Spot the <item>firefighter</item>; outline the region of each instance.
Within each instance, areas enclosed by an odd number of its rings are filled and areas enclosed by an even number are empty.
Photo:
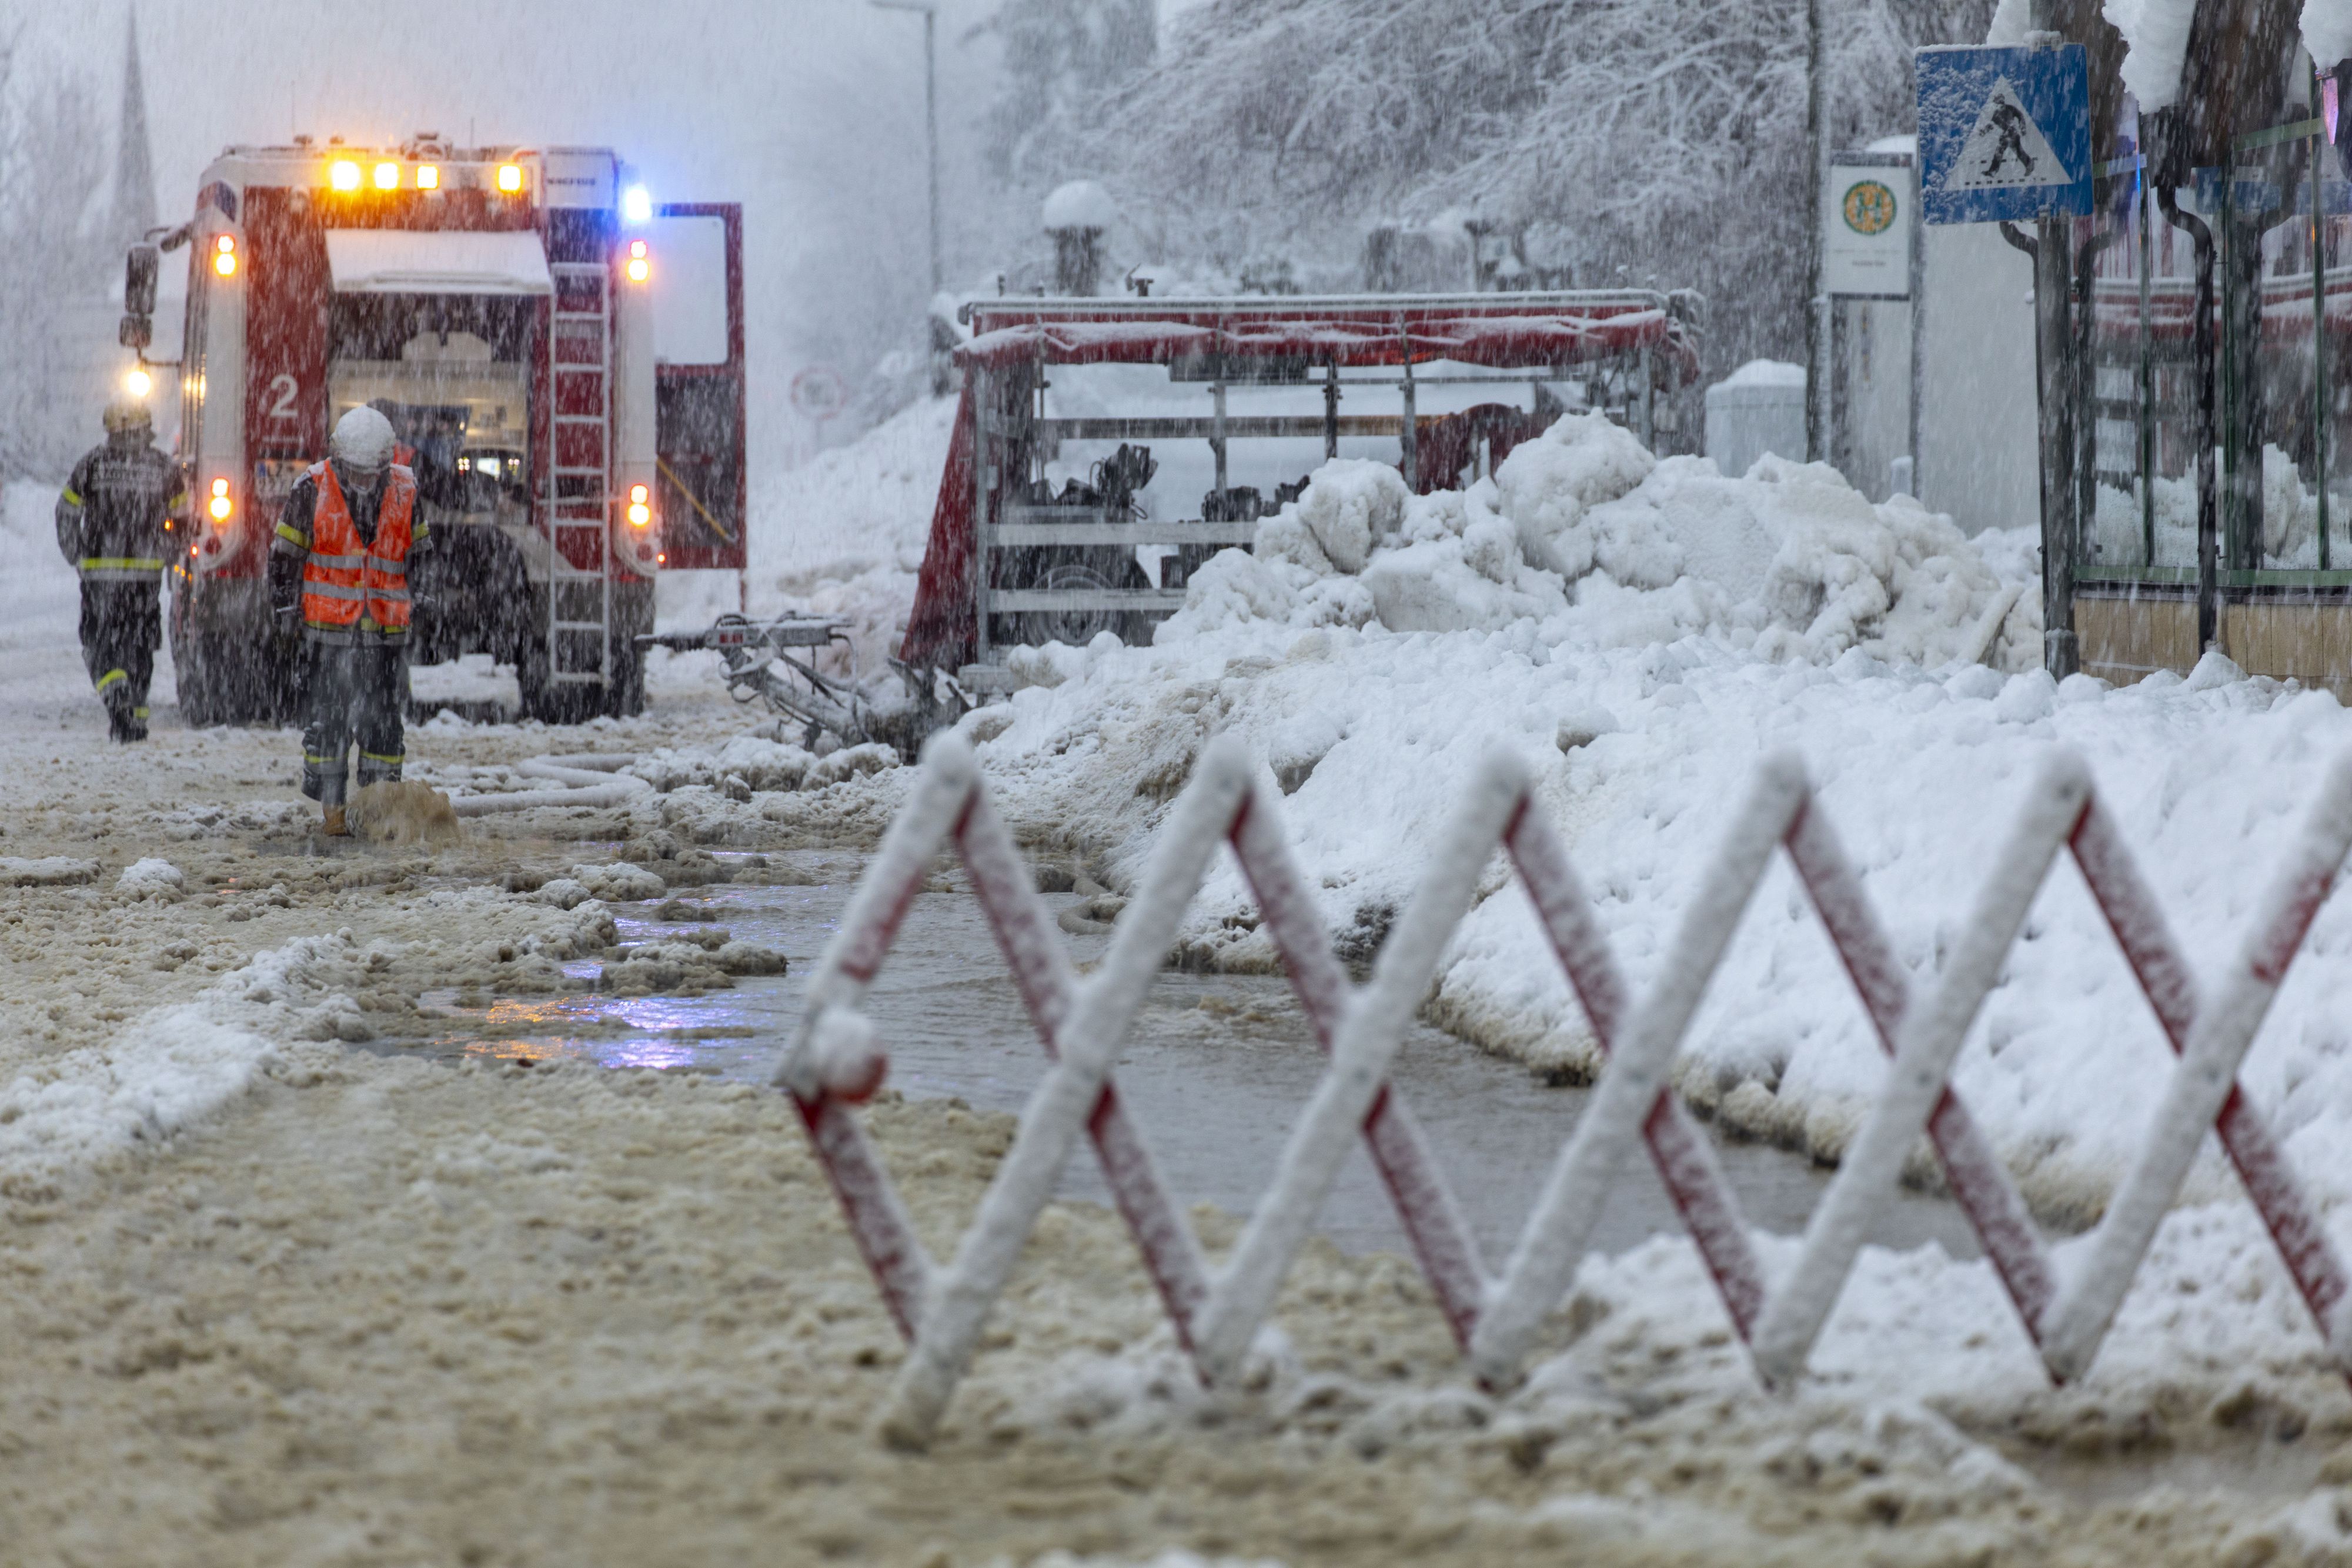
[[[343,836],[350,752],[356,745],[359,786],[400,779],[404,761],[404,648],[414,612],[429,612],[430,605],[409,589],[409,572],[429,551],[430,537],[411,469],[394,463],[394,431],[381,413],[362,405],[343,414],[330,437],[328,459],[310,467],[289,494],[277,528],[269,565],[270,602],[281,636],[303,639],[310,707],[304,740],[303,793],[321,802],[323,832]]]
[[[142,402],[126,395],[108,404],[102,416],[107,440],[79,461],[57,503],[55,520],[58,546],[81,576],[79,636],[89,674],[109,716],[110,738],[120,743],[147,738],[149,688],[160,636],[161,576],[169,556],[172,522],[185,516],[185,488],[178,466],[153,446],[152,418]]]

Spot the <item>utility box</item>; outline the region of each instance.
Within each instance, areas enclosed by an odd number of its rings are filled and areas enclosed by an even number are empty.
[[[1727,476],[1742,476],[1768,452],[1793,461],[1802,461],[1806,455],[1805,372],[1801,365],[1759,359],[1747,363],[1724,381],[1706,389],[1706,455]]]

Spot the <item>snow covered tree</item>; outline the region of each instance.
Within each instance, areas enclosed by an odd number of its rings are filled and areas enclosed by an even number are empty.
[[[90,441],[96,410],[79,397],[94,346],[79,340],[100,321],[121,261],[97,208],[107,188],[105,161],[109,143],[96,98],[86,79],[42,61],[37,69],[14,37],[0,34],[0,476],[58,478]]]
[[[985,122],[990,157],[1001,172],[1020,170],[1039,128],[1065,123],[1076,109],[1104,91],[1119,86],[1153,60],[1157,41],[1157,0],[1008,0],[979,31],[994,34],[1002,42],[1003,86]]]
[[[1316,252],[1328,264],[1352,251],[1370,224],[1467,212],[1507,229],[1530,225],[1557,236],[1578,286],[1698,287],[1713,300],[1710,357],[1725,366],[1759,352],[1795,358],[1801,345],[1804,224],[1804,0],[1213,0],[1182,18],[1156,68],[1066,107],[1034,104],[1024,174],[1038,186],[1080,172],[1105,179],[1144,231],[1225,267],[1270,246]],[[1981,37],[1991,0],[1827,0],[1832,146],[1851,145],[1910,126],[1912,47]]]

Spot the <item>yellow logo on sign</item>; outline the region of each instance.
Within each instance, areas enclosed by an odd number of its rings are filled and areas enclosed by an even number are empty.
[[[1896,214],[1896,197],[1888,186],[1876,181],[1863,181],[1851,187],[1843,197],[1843,214],[1849,227],[1864,235],[1875,235],[1886,230],[1895,221]]]

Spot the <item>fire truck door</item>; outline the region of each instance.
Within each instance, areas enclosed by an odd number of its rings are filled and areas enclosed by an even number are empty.
[[[746,516],[744,331],[740,205],[733,204],[685,204],[661,206],[648,231],[654,264],[652,289],[659,512],[667,570],[740,569],[746,565]]]

